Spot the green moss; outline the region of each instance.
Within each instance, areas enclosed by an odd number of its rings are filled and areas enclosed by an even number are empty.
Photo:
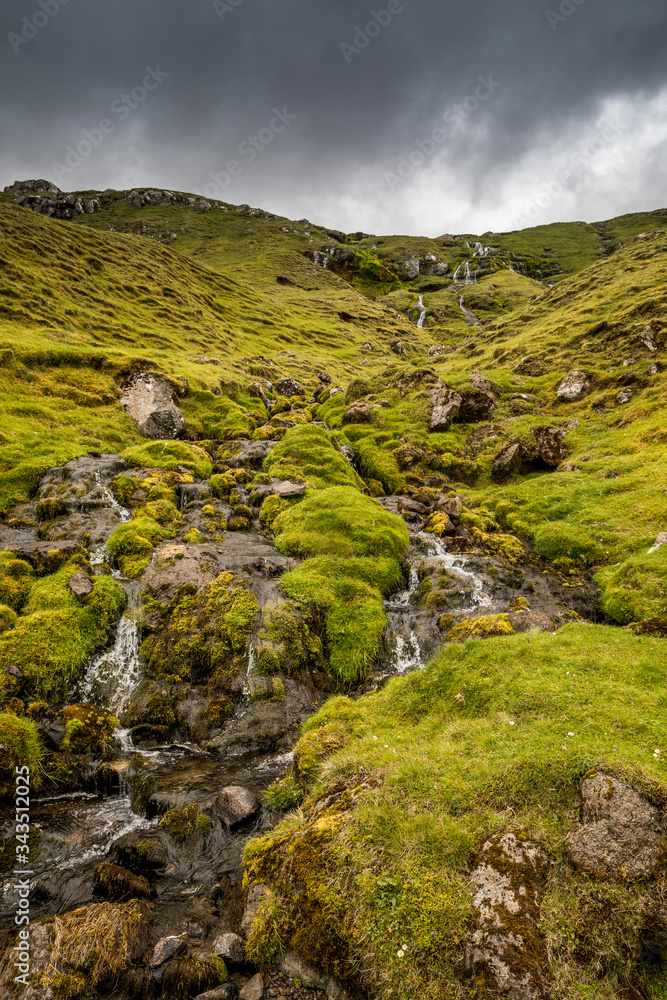
[[[0,634],[13,628],[16,624],[18,619],[16,612],[6,605],[0,603]]]
[[[144,876],[135,874],[119,866],[104,861],[94,869],[93,880],[97,893],[111,899],[121,901],[133,898],[142,899],[149,899],[153,894],[150,884]]]
[[[183,542],[194,544],[200,544],[205,541],[204,537],[198,529],[194,527],[190,527],[183,535]]]
[[[177,720],[173,699],[165,693],[153,695],[148,699],[145,716],[146,722],[153,725],[166,726],[173,726]]]
[[[580,566],[588,566],[599,560],[602,555],[602,550],[600,546],[586,529],[559,522],[541,524],[535,532],[534,540],[538,553],[548,560],[553,561],[564,556]]]
[[[282,440],[269,454],[263,463],[266,474],[282,479],[294,479],[305,480],[307,484],[319,488],[340,485],[355,485],[357,478],[351,466],[335,448],[329,435],[323,428],[306,424],[289,430]]]
[[[276,781],[264,791],[262,799],[266,807],[274,811],[286,811],[300,804],[304,796],[304,792],[300,784],[291,772],[283,778]]]
[[[289,501],[276,495],[270,495],[263,503],[259,512],[259,520],[262,527],[269,531],[273,529],[274,523],[281,513],[289,509],[291,505]]]
[[[313,742],[303,744],[311,785],[299,809],[262,838],[246,845],[246,882],[266,884],[277,905],[272,938],[263,914],[250,929],[256,960],[267,961],[276,950],[298,948],[302,957],[353,986],[363,956],[366,987],[381,1000],[467,996],[472,986],[460,980],[460,946],[468,938],[473,905],[467,878],[475,853],[488,837],[507,826],[507,809],[554,860],[542,908],[542,929],[551,955],[550,976],[555,998],[569,1000],[567,982],[596,984],[614,997],[618,981],[644,977],[639,961],[646,912],[656,905],[662,889],[656,882],[618,883],[597,878],[594,884],[561,861],[564,836],[576,826],[581,779],[599,762],[661,803],[667,800],[667,782],[653,748],[661,745],[667,721],[667,700],[655,696],[664,674],[663,640],[601,626],[568,625],[557,633],[500,635],[484,641],[447,645],[425,669],[392,681],[381,691],[356,701],[335,698],[306,723]],[[336,736],[336,726],[347,740],[322,763],[317,761],[318,729]],[[587,945],[572,952],[558,922],[569,924]]]
[[[72,705],[62,710],[60,714],[66,724],[65,735],[61,745],[63,751],[78,754],[86,754],[101,755],[111,744],[114,732],[120,722],[111,712],[98,706],[84,705]]]
[[[182,466],[190,470],[197,478],[206,479],[211,475],[212,467],[210,459],[206,452],[198,446],[179,441],[155,441],[126,449],[122,454],[129,465],[144,468],[155,468],[178,471],[178,467]]]
[[[654,553],[649,554],[645,552],[634,555],[617,565],[606,568],[598,573],[597,578],[603,589],[602,606],[605,612],[621,624],[662,616],[667,613],[667,547],[663,546]]]
[[[209,484],[215,496],[221,499],[228,498],[230,494],[236,485],[236,481],[230,472],[225,474],[217,474],[210,477]]]
[[[234,705],[228,697],[214,699],[208,703],[206,714],[207,720],[212,728],[220,728],[224,722],[232,716],[234,711]]]
[[[222,683],[225,677],[230,678],[239,670],[258,609],[257,601],[245,583],[236,579],[232,573],[224,573],[199,593],[194,587],[183,587],[169,606],[163,626],[148,651],[148,667],[150,672],[158,676],[175,675],[187,680],[204,679],[216,674]]]
[[[470,639],[485,639],[492,636],[507,635],[514,634],[514,630],[507,614],[488,615],[475,618],[463,619],[449,631],[446,638],[450,641],[466,641]]]
[[[188,803],[188,804],[169,810],[158,823],[159,827],[171,836],[179,843],[183,844],[198,834],[207,835],[210,831],[210,819],[202,813],[197,803]]]
[[[64,501],[57,497],[55,498],[47,498],[40,501],[35,505],[35,516],[40,522],[53,520],[67,515],[68,509]]]
[[[34,581],[27,602],[13,629],[0,635],[0,671],[15,663],[24,675],[20,688],[27,698],[58,700],[64,696],[90,655],[106,643],[111,626],[118,618],[124,606],[125,596],[119,583],[109,576],[95,577],[92,594],[79,602],[68,587],[69,580],[78,567],[76,560],[65,565],[56,573]]]
[[[278,672],[293,673],[311,663],[320,661],[322,656],[322,645],[318,630],[319,623],[316,617],[309,613],[306,604],[299,607],[291,602],[281,602],[267,601],[262,610],[262,627],[255,647],[257,668],[260,673],[269,674]]]
[[[27,599],[35,577],[34,572],[30,564],[15,557],[10,552],[0,552],[0,601],[16,612],[20,611]]]
[[[0,798],[15,794],[15,768],[26,766],[30,769],[30,785],[34,788],[39,788],[42,783],[42,769],[41,764],[44,752],[38,728],[33,721],[7,713],[0,713]]]
[[[172,537],[173,532],[163,527],[155,520],[141,511],[135,514],[130,522],[118,525],[107,541],[107,548],[117,563],[122,574],[131,579],[140,575],[147,566],[154,549],[154,545],[166,538]]]

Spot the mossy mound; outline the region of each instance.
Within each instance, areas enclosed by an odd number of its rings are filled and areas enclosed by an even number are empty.
[[[96,892],[112,900],[121,902],[132,898],[141,899],[147,899],[154,895],[151,885],[145,877],[133,873],[119,866],[104,861],[94,869],[93,879]]]
[[[20,580],[30,579],[32,585],[23,601],[22,610],[13,628],[0,634],[0,671],[14,665],[20,669],[22,677],[18,682],[6,675],[5,683],[27,698],[57,700],[63,698],[90,655],[105,644],[112,626],[120,615],[125,603],[125,596],[119,583],[110,576],[95,577],[91,594],[81,600],[77,599],[67,585],[81,564],[75,559],[64,565],[58,572],[36,580],[21,575]]]
[[[166,610],[162,627],[158,635],[150,638],[144,648],[149,672],[156,676],[167,676],[200,682],[214,676],[222,684],[240,669],[258,608],[256,599],[245,583],[239,580],[231,573],[223,573],[212,583],[198,592],[193,585],[183,586]]]
[[[28,766],[30,785],[34,788],[40,788],[43,778],[41,763],[44,752],[38,729],[34,722],[3,711],[0,715],[0,798],[12,796],[15,790],[15,768]]]
[[[631,556],[619,564],[601,570],[597,575],[597,580],[603,588],[602,605],[604,611],[621,624],[662,617],[667,613],[667,546],[663,546],[654,553],[642,553]]]
[[[453,642],[462,642],[471,639],[485,639],[493,636],[510,635],[514,634],[514,629],[507,614],[503,613],[460,620],[447,634],[446,639]]]
[[[303,753],[314,782],[299,810],[262,838],[249,842],[245,854],[247,883],[268,886],[271,906],[258,913],[248,938],[252,960],[268,964],[281,949],[296,949],[302,958],[383,1000],[469,996],[472,986],[461,979],[461,957],[473,914],[468,868],[484,842],[509,822],[521,825],[552,859],[542,903],[541,928],[550,962],[544,972],[555,1000],[587,995],[614,996],[619,984],[648,984],[641,958],[646,913],[652,912],[663,890],[663,879],[620,882],[583,876],[564,860],[563,839],[577,826],[580,782],[596,763],[624,778],[660,805],[667,802],[667,782],[659,753],[667,723],[667,703],[654,695],[665,679],[662,640],[602,626],[568,625],[557,633],[506,635],[445,647],[424,670],[390,681],[385,689],[357,700],[332,699],[306,725],[308,738],[320,728],[323,744],[313,735],[313,753]],[[345,743],[322,763],[317,763],[318,749],[340,734]],[[287,802],[297,782],[292,774],[292,788],[276,788],[277,801]]]
[[[663,615],[640,622],[636,622],[629,625],[629,629],[636,635],[645,635],[657,637],[667,637],[667,616]]]
[[[107,548],[115,560],[122,574],[129,579],[133,579],[140,575],[149,563],[154,547],[159,541],[173,536],[173,532],[142,511],[135,513],[131,521],[118,526],[107,541]]]
[[[98,706],[80,704],[68,706],[59,713],[66,725],[65,735],[60,747],[63,751],[75,754],[85,754],[102,755],[109,747],[112,741],[114,732],[120,721],[109,711]]]
[[[195,803],[188,804],[169,810],[159,822],[159,827],[167,833],[180,844],[184,844],[198,834],[205,836],[209,833],[211,825],[210,818],[203,814],[199,806]]]
[[[114,856],[121,866],[139,873],[153,873],[165,868],[168,860],[166,850],[162,842],[155,837],[148,839],[143,834],[131,833],[114,842],[113,848]]]
[[[268,601],[262,610],[262,627],[255,647],[257,668],[260,673],[269,674],[280,672],[291,674],[314,662],[321,663],[323,656],[322,642],[319,633],[321,624],[305,604],[300,608],[290,601],[278,602]]]
[[[280,442],[269,454],[264,462],[264,470],[276,478],[305,480],[308,485],[321,489],[332,486],[356,485],[359,480],[351,466],[340,452],[336,450],[328,433],[321,427],[304,424],[288,431]]]
[[[158,441],[146,443],[126,449],[123,454],[129,465],[146,468],[156,468],[169,471],[180,471],[180,466],[190,470],[197,478],[206,479],[211,475],[212,465],[210,458],[204,449],[193,444],[179,441]]]
[[[0,602],[16,612],[21,610],[28,598],[35,576],[34,572],[30,564],[8,552],[0,552]]]

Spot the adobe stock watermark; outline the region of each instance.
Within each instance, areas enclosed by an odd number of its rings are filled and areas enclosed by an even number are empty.
[[[572,159],[569,165],[556,173],[555,177],[541,185],[526,202],[522,211],[515,216],[511,224],[517,228],[524,228],[527,222],[533,223],[556,201],[563,195],[569,182],[584,170],[591,166],[596,156],[607,146],[614,142],[628,127],[618,121],[611,123],[603,123],[602,127],[592,139],[586,143]]]
[[[245,0],[213,0],[213,7],[221,21],[224,21],[226,15],[233,12],[245,2]]]
[[[128,93],[124,93],[111,103],[109,110],[111,115],[116,116],[117,121],[109,117],[103,117],[93,129],[84,129],[78,142],[67,147],[62,161],[52,161],[51,170],[57,184],[74,171],[101,146],[107,136],[116,131],[117,123],[124,121],[148,98],[149,94],[157,89],[171,74],[157,67],[146,66],[146,73],[141,82]]]
[[[373,39],[378,37],[391,23],[396,16],[401,14],[406,9],[402,0],[389,0],[385,8],[370,11],[370,20],[363,26],[356,25],[352,42],[340,42],[340,48],[346,62],[350,64],[355,55],[360,55],[371,43]],[[406,0],[411,4],[413,0]]]
[[[210,172],[211,181],[204,186],[203,193],[205,197],[218,200],[234,178],[239,176],[247,165],[251,163],[273,142],[275,138],[297,119],[297,115],[288,112],[287,107],[281,109],[274,108],[272,117],[267,126],[261,129],[254,135],[249,136],[237,146],[236,153],[240,160],[232,159],[227,162],[224,169],[216,172]]]
[[[384,177],[387,184],[393,191],[403,180],[408,179],[430,159],[451,134],[450,130],[440,126],[433,129],[428,137],[416,141],[412,150],[407,154],[400,157],[395,171],[386,171]],[[477,85],[472,93],[459,103],[450,105],[442,116],[443,120],[453,127],[461,124],[477,111],[481,105],[491,97],[502,85],[491,74],[486,77],[479,76]]]
[[[545,10],[545,15],[552,31],[556,31],[559,25],[566,22],[587,0],[562,0],[557,11],[550,9]]]
[[[38,6],[40,9],[35,11],[31,17],[23,16],[20,33],[10,32],[7,37],[10,45],[15,53],[19,52],[22,46],[26,45],[40,33],[60,11],[62,7],[67,5],[71,0],[39,0]]]
[[[16,970],[15,982],[26,987],[30,986],[30,905],[31,877],[34,873],[30,866],[30,769],[27,765],[15,766],[15,862],[13,874],[16,878],[15,890],[17,901],[14,923],[19,928],[17,942],[14,946],[15,958],[13,965]]]

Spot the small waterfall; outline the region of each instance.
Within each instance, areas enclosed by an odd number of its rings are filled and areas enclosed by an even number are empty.
[[[97,485],[100,496],[100,505],[109,507],[115,511],[120,519],[120,523],[128,523],[131,519],[131,511],[123,507],[116,499],[108,488],[102,483],[99,471],[95,473],[95,481]],[[108,560],[109,554],[105,543],[91,553],[90,562],[93,567],[104,565]],[[115,578],[119,578],[117,573],[114,573]]]
[[[142,679],[142,673],[139,657],[139,630],[135,612],[125,612],[119,623],[114,644],[111,649],[95,657],[87,670],[79,691],[80,702],[101,705],[118,715],[127,707],[135,690]]]
[[[417,328],[424,328],[426,324],[427,314],[427,310],[423,302],[423,296],[420,294],[414,308],[420,309],[420,315],[417,322]]]
[[[460,608],[460,612],[468,612],[480,607],[487,607],[492,605],[493,601],[484,591],[485,583],[479,575],[465,567],[468,560],[465,555],[448,553],[445,540],[421,531],[417,536],[427,548],[429,555],[436,556],[441,563],[443,568],[450,571],[464,581],[468,582],[472,589],[471,595],[473,602],[469,608]]]
[[[394,662],[396,671],[401,674],[418,668],[422,666],[420,645],[413,629],[411,630],[408,637],[397,635],[395,639]]]
[[[246,700],[250,698],[251,690],[251,680],[255,673],[256,666],[255,657],[255,651],[253,646],[249,644],[248,651],[248,666],[244,683],[243,692],[243,696]]]
[[[458,304],[469,326],[475,326],[479,327],[482,326],[481,322],[477,316],[469,309],[465,306],[465,297],[462,293],[458,298]]]

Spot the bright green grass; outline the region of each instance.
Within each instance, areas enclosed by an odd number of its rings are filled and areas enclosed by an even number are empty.
[[[349,972],[363,956],[367,985],[381,1000],[469,996],[455,970],[471,909],[466,877],[474,852],[492,832],[519,822],[547,851],[553,860],[542,908],[555,1000],[573,1000],[584,995],[611,997],[615,974],[644,979],[641,965],[627,966],[627,955],[639,956],[644,907],[657,887],[649,882],[620,884],[577,876],[564,859],[563,837],[577,825],[577,796],[582,778],[593,766],[605,767],[647,790],[658,802],[667,802],[667,698],[664,694],[665,665],[662,642],[606,627],[569,625],[556,634],[516,635],[446,647],[426,668],[354,703],[334,698],[304,727],[309,735],[319,730],[347,735],[348,745],[320,766],[318,779],[303,808],[245,851],[250,878],[268,885],[278,896],[280,944],[288,948],[298,937],[334,968],[333,927],[340,938],[338,972]],[[345,787],[350,797],[335,798],[314,818],[313,805]],[[570,934],[581,941],[575,960],[569,945]],[[396,956],[405,943],[405,958]]]

